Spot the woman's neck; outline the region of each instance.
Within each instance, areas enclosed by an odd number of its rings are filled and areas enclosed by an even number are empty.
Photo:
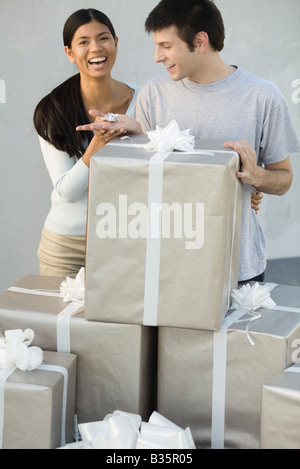
[[[132,100],[135,91],[133,90],[125,84],[114,79],[113,80],[110,75],[104,77],[100,80],[87,80],[81,76],[81,90],[83,102],[87,113],[91,109],[97,109],[104,113],[112,112],[114,113],[125,114]],[[90,121],[93,122],[93,118],[91,117]]]
[[[91,79],[87,80],[81,77],[81,82],[80,84],[82,97],[85,108],[87,112],[91,109],[96,109],[100,110],[105,113],[110,112],[109,110],[111,106],[114,99],[114,87],[115,89],[114,81],[111,76],[107,76],[102,79],[92,80]]]

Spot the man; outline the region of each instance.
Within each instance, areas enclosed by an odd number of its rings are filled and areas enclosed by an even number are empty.
[[[198,138],[224,141],[224,147],[232,147],[239,153],[241,160],[241,170],[236,175],[243,183],[243,206],[239,277],[240,283],[252,280],[263,281],[266,267],[266,248],[264,235],[255,213],[251,208],[251,194],[257,190],[268,194],[283,195],[291,188],[293,176],[289,155],[300,150],[300,143],[286,103],[279,89],[273,84],[257,76],[247,73],[239,67],[226,64],[219,54],[223,48],[225,35],[222,17],[212,0],[162,0],[149,15],[145,23],[146,31],[152,33],[156,47],[154,61],[165,64],[166,72],[148,81],[140,90],[136,106],[136,119],[141,125],[144,132],[153,129],[158,125],[164,127],[174,118],[182,130],[189,128],[191,134]]]
[[[141,89],[137,99],[135,117],[137,121],[130,121],[124,116],[119,115],[119,122],[112,124],[91,124],[79,127],[78,130],[117,130],[121,128],[133,132],[143,132],[168,125],[172,118],[176,120],[181,130],[190,129],[190,134],[200,139],[224,140],[224,147],[232,147],[239,153],[241,160],[241,171],[236,174],[243,183],[243,204],[239,275],[239,282],[263,281],[266,267],[266,245],[264,235],[255,212],[251,207],[255,193],[259,191],[270,194],[284,195],[292,185],[293,174],[289,157],[291,153],[300,151],[300,143],[286,101],[276,85],[255,75],[248,73],[239,67],[226,64],[219,54],[224,46],[225,33],[223,20],[220,12],[212,0],[161,0],[149,15],[145,23],[146,31],[153,34],[153,38],[156,45],[154,60],[165,65],[167,71],[148,81]],[[103,114],[98,111],[91,112],[99,123]]]

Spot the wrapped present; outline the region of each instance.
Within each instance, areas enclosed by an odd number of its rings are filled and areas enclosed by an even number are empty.
[[[288,368],[271,379],[262,386],[261,421],[261,435],[260,439],[261,443],[260,449],[300,449],[300,361],[298,357],[298,363]],[[298,356],[299,354],[299,346],[300,342],[298,339]]]
[[[140,414],[146,420],[154,409],[156,396],[156,370],[157,328],[134,325],[86,321],[84,317],[83,294],[76,295],[73,291],[76,280],[34,275],[28,275],[0,295],[0,330],[22,328],[32,328],[35,332],[33,344],[47,350],[77,354],[76,414],[79,422],[101,420],[109,413],[111,408],[125,408],[131,412]],[[78,289],[82,290],[82,285],[78,284]]]
[[[159,327],[158,344],[158,401],[157,410],[180,426],[190,426],[197,448],[222,448],[259,449],[260,442],[261,389],[264,383],[281,372],[292,364],[295,345],[300,336],[300,288],[271,285],[255,285],[245,290],[245,302],[236,294],[233,299],[234,309],[230,309],[220,331],[215,332],[163,327]],[[278,302],[275,306],[273,299],[276,295]],[[259,308],[259,298],[264,306]],[[290,291],[290,301],[286,291]]]
[[[4,449],[53,449],[62,444],[74,442],[75,397],[76,377],[76,356],[72,354],[61,354],[54,352],[43,351],[38,347],[29,347],[34,335],[32,330],[28,329],[23,332],[22,330],[5,331],[5,338],[0,338],[0,447]]]
[[[155,411],[152,414],[148,422],[143,422],[139,415],[117,410],[112,414],[108,414],[103,421],[80,424],[79,427],[82,437],[82,441],[67,445],[58,449],[154,449],[176,449],[187,450],[196,449],[191,432],[189,428],[182,429]],[[113,463],[119,462],[116,455],[110,457],[107,461]]]
[[[239,161],[238,153],[223,148],[219,142],[194,141],[188,132],[180,132],[176,123],[172,121],[166,129],[149,132],[151,140],[148,144],[146,136],[134,136],[127,140],[118,139],[102,148],[91,160],[90,171],[86,269],[86,301],[85,316],[88,320],[212,330],[218,330],[228,309],[231,288],[237,288],[239,259],[242,196],[241,184],[236,177]]]

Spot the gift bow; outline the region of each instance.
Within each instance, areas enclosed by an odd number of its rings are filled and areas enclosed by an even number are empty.
[[[12,368],[17,368],[23,371],[31,371],[40,366],[43,361],[43,352],[41,348],[35,346],[29,347],[34,337],[34,333],[32,329],[27,329],[23,332],[22,330],[9,330],[5,331],[5,337],[0,337],[0,369],[5,370]]]
[[[232,302],[230,308],[235,309],[241,308],[247,310],[247,313],[252,317],[249,319],[241,319],[235,322],[243,322],[248,321],[246,329],[246,334],[249,341],[252,346],[255,345],[249,334],[249,328],[251,323],[261,318],[261,313],[254,313],[260,308],[273,309],[277,304],[271,299],[270,292],[272,288],[268,284],[262,285],[256,282],[252,287],[248,284],[244,285],[239,289],[233,289],[231,293]]]
[[[64,297],[63,302],[72,302],[77,303],[84,306],[85,300],[85,270],[83,266],[78,273],[75,279],[66,276],[66,280],[62,281],[60,285],[60,294]]]
[[[166,127],[162,128],[157,125],[156,130],[148,131],[147,134],[150,141],[144,147],[147,151],[166,152],[171,152],[175,150],[191,152],[194,148],[195,138],[194,136],[189,135],[189,129],[182,131],[180,131],[179,127],[176,121],[173,119]]]
[[[267,285],[260,285],[256,282],[251,288],[250,284],[244,285],[239,289],[232,289],[231,296],[233,301],[231,305],[232,310],[238,307],[243,308],[247,310],[251,310],[255,311],[260,308],[273,309],[276,304],[271,298],[270,293],[270,287]]]
[[[148,423],[144,423],[139,415],[129,413],[116,410],[113,414],[108,414],[103,421],[79,424],[79,428],[82,438],[82,442],[69,445],[63,449],[149,449],[154,448],[177,449],[195,449],[195,445],[189,428],[184,430],[171,422],[156,412],[153,412]]]

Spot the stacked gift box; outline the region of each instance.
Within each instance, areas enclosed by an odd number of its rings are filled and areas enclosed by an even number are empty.
[[[232,292],[238,292],[238,274],[242,197],[242,186],[235,176],[240,164],[237,153],[223,148],[220,142],[195,141],[185,132],[180,133],[174,122],[166,129],[149,132],[150,143],[142,136],[114,140],[91,159],[87,232],[86,267],[81,271],[65,297],[62,288],[67,279],[27,275],[0,296],[0,331],[31,328],[35,334],[32,344],[56,356],[58,360],[63,355],[76,357],[76,382],[73,386],[75,396],[73,410],[79,425],[101,421],[115,409],[139,415],[145,421],[156,411],[175,424],[175,429],[190,428],[197,448],[264,448],[278,445],[276,437],[282,430],[281,417],[274,418],[274,401],[284,417],[289,413],[296,418],[293,409],[299,398],[300,374],[289,371],[294,365],[296,340],[300,338],[300,288],[275,285],[248,285],[244,296],[264,297],[260,303],[245,305],[238,294],[232,304]],[[17,421],[8,414],[13,406],[10,387],[13,382],[22,382],[16,373],[6,381],[3,444],[30,447],[30,441],[15,440],[9,421]],[[78,277],[84,275],[84,301],[78,302],[71,292],[72,288],[76,290]],[[289,428],[289,439],[281,438],[282,447],[297,439],[296,430]],[[48,437],[47,447],[62,446],[53,441],[54,428],[51,422],[52,439]],[[61,413],[50,404],[44,404],[52,415]],[[25,421],[30,417],[21,411],[17,418]],[[73,444],[70,433],[65,443]],[[173,135],[171,145],[167,137]]]

